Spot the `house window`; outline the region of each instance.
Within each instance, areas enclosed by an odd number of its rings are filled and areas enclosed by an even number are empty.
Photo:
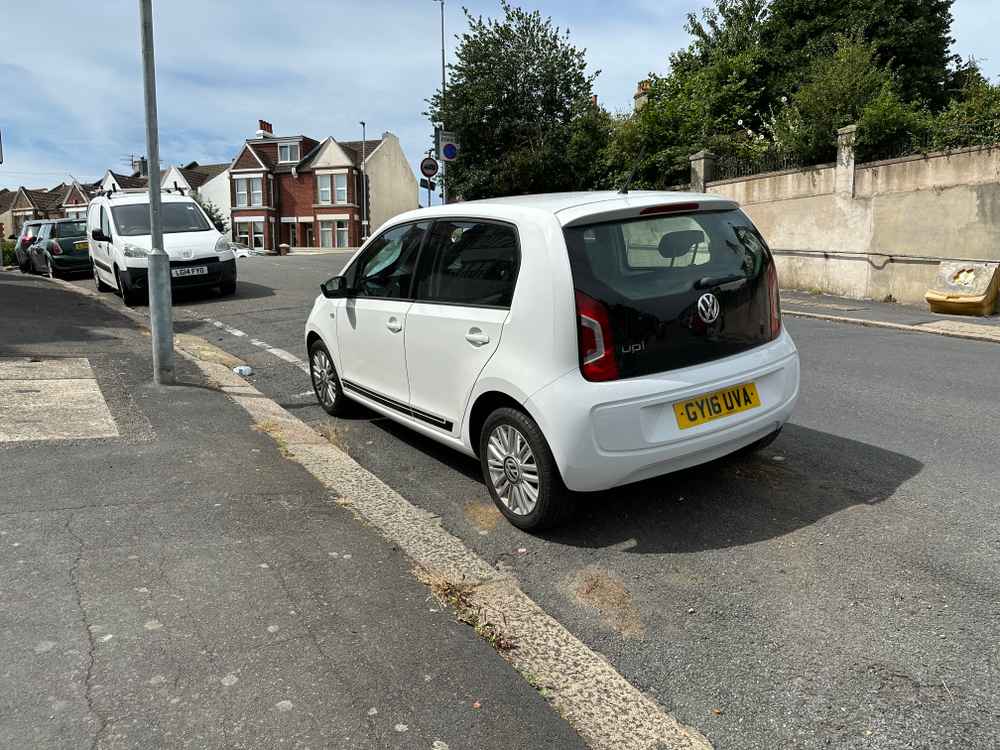
[[[334,222],[328,221],[320,221],[320,247],[334,247]]]
[[[335,183],[335,202],[338,204],[347,204],[347,174],[338,174],[334,175]]]
[[[250,179],[251,193],[251,201],[250,205],[254,207],[258,207],[263,205],[262,181],[262,177],[255,177]]]
[[[252,243],[251,247],[256,248],[264,248],[264,222],[260,221],[251,222],[252,226]]]
[[[345,248],[349,246],[348,223],[346,220],[338,220],[335,222],[336,238],[336,247],[341,248]]]
[[[248,207],[248,180],[244,178],[235,179],[236,193],[236,207]]]
[[[288,231],[288,242],[289,246],[293,247],[297,246],[298,239],[296,231],[296,224],[292,223],[286,224]]]
[[[248,246],[250,245],[250,222],[236,222],[236,238],[238,243]]]
[[[279,162],[298,162],[300,158],[298,153],[300,153],[298,144],[279,144]]]
[[[332,184],[331,175],[317,175],[317,188],[318,204],[331,204],[332,200],[331,185]]]

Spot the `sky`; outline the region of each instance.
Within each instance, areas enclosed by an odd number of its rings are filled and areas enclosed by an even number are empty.
[[[228,162],[262,119],[273,122],[276,134],[305,134],[317,139],[360,140],[362,119],[372,139],[389,130],[398,136],[415,171],[432,138],[424,116],[425,100],[440,84],[440,7],[435,0],[307,0],[293,4],[276,0],[153,0],[161,162],[169,164]],[[0,30],[0,122],[5,160],[0,165],[0,187],[47,187],[72,178],[92,182],[109,168],[127,173],[129,155],[146,152],[137,0],[103,0],[94,4],[71,0],[39,0],[33,3],[17,3],[5,13]],[[700,9],[709,0],[523,0],[522,7],[539,10],[569,32],[573,43],[586,48],[590,69],[601,71],[594,86],[602,104],[615,112],[630,109],[636,82],[651,72],[666,72],[668,53],[688,43],[683,27],[686,13]],[[956,53],[976,56],[993,81],[1000,75],[1000,3],[995,0],[956,0],[953,10]],[[467,28],[460,1],[446,0],[446,55],[451,60],[456,35]],[[500,15],[499,0],[464,0],[473,14]]]

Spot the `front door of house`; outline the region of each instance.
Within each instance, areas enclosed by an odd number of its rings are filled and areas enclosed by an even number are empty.
[[[313,247],[313,228],[312,224],[305,224],[303,227],[304,232],[303,241],[305,247]]]

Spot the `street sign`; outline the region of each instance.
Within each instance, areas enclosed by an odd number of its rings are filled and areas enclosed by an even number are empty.
[[[434,181],[426,179],[420,179],[420,188],[425,189],[432,191],[436,190],[436,184]]]
[[[430,157],[425,157],[420,164],[420,170],[423,175],[428,178],[432,178],[438,173],[439,167],[437,160]]]
[[[460,149],[460,145],[454,133],[447,131],[441,131],[439,142],[439,157],[445,162],[455,161],[458,157]]]

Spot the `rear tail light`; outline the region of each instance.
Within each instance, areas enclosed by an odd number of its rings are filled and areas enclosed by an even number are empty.
[[[593,381],[611,381],[619,378],[619,371],[614,352],[615,348],[608,312],[606,305],[578,291],[575,295],[578,317],[578,336],[581,371],[586,380]]]
[[[62,255],[62,248],[56,240],[50,240],[48,244],[48,248],[51,255]]]
[[[772,340],[780,334],[781,326],[780,305],[778,279],[775,261],[772,259],[767,271],[768,291],[770,306],[770,332]]]

